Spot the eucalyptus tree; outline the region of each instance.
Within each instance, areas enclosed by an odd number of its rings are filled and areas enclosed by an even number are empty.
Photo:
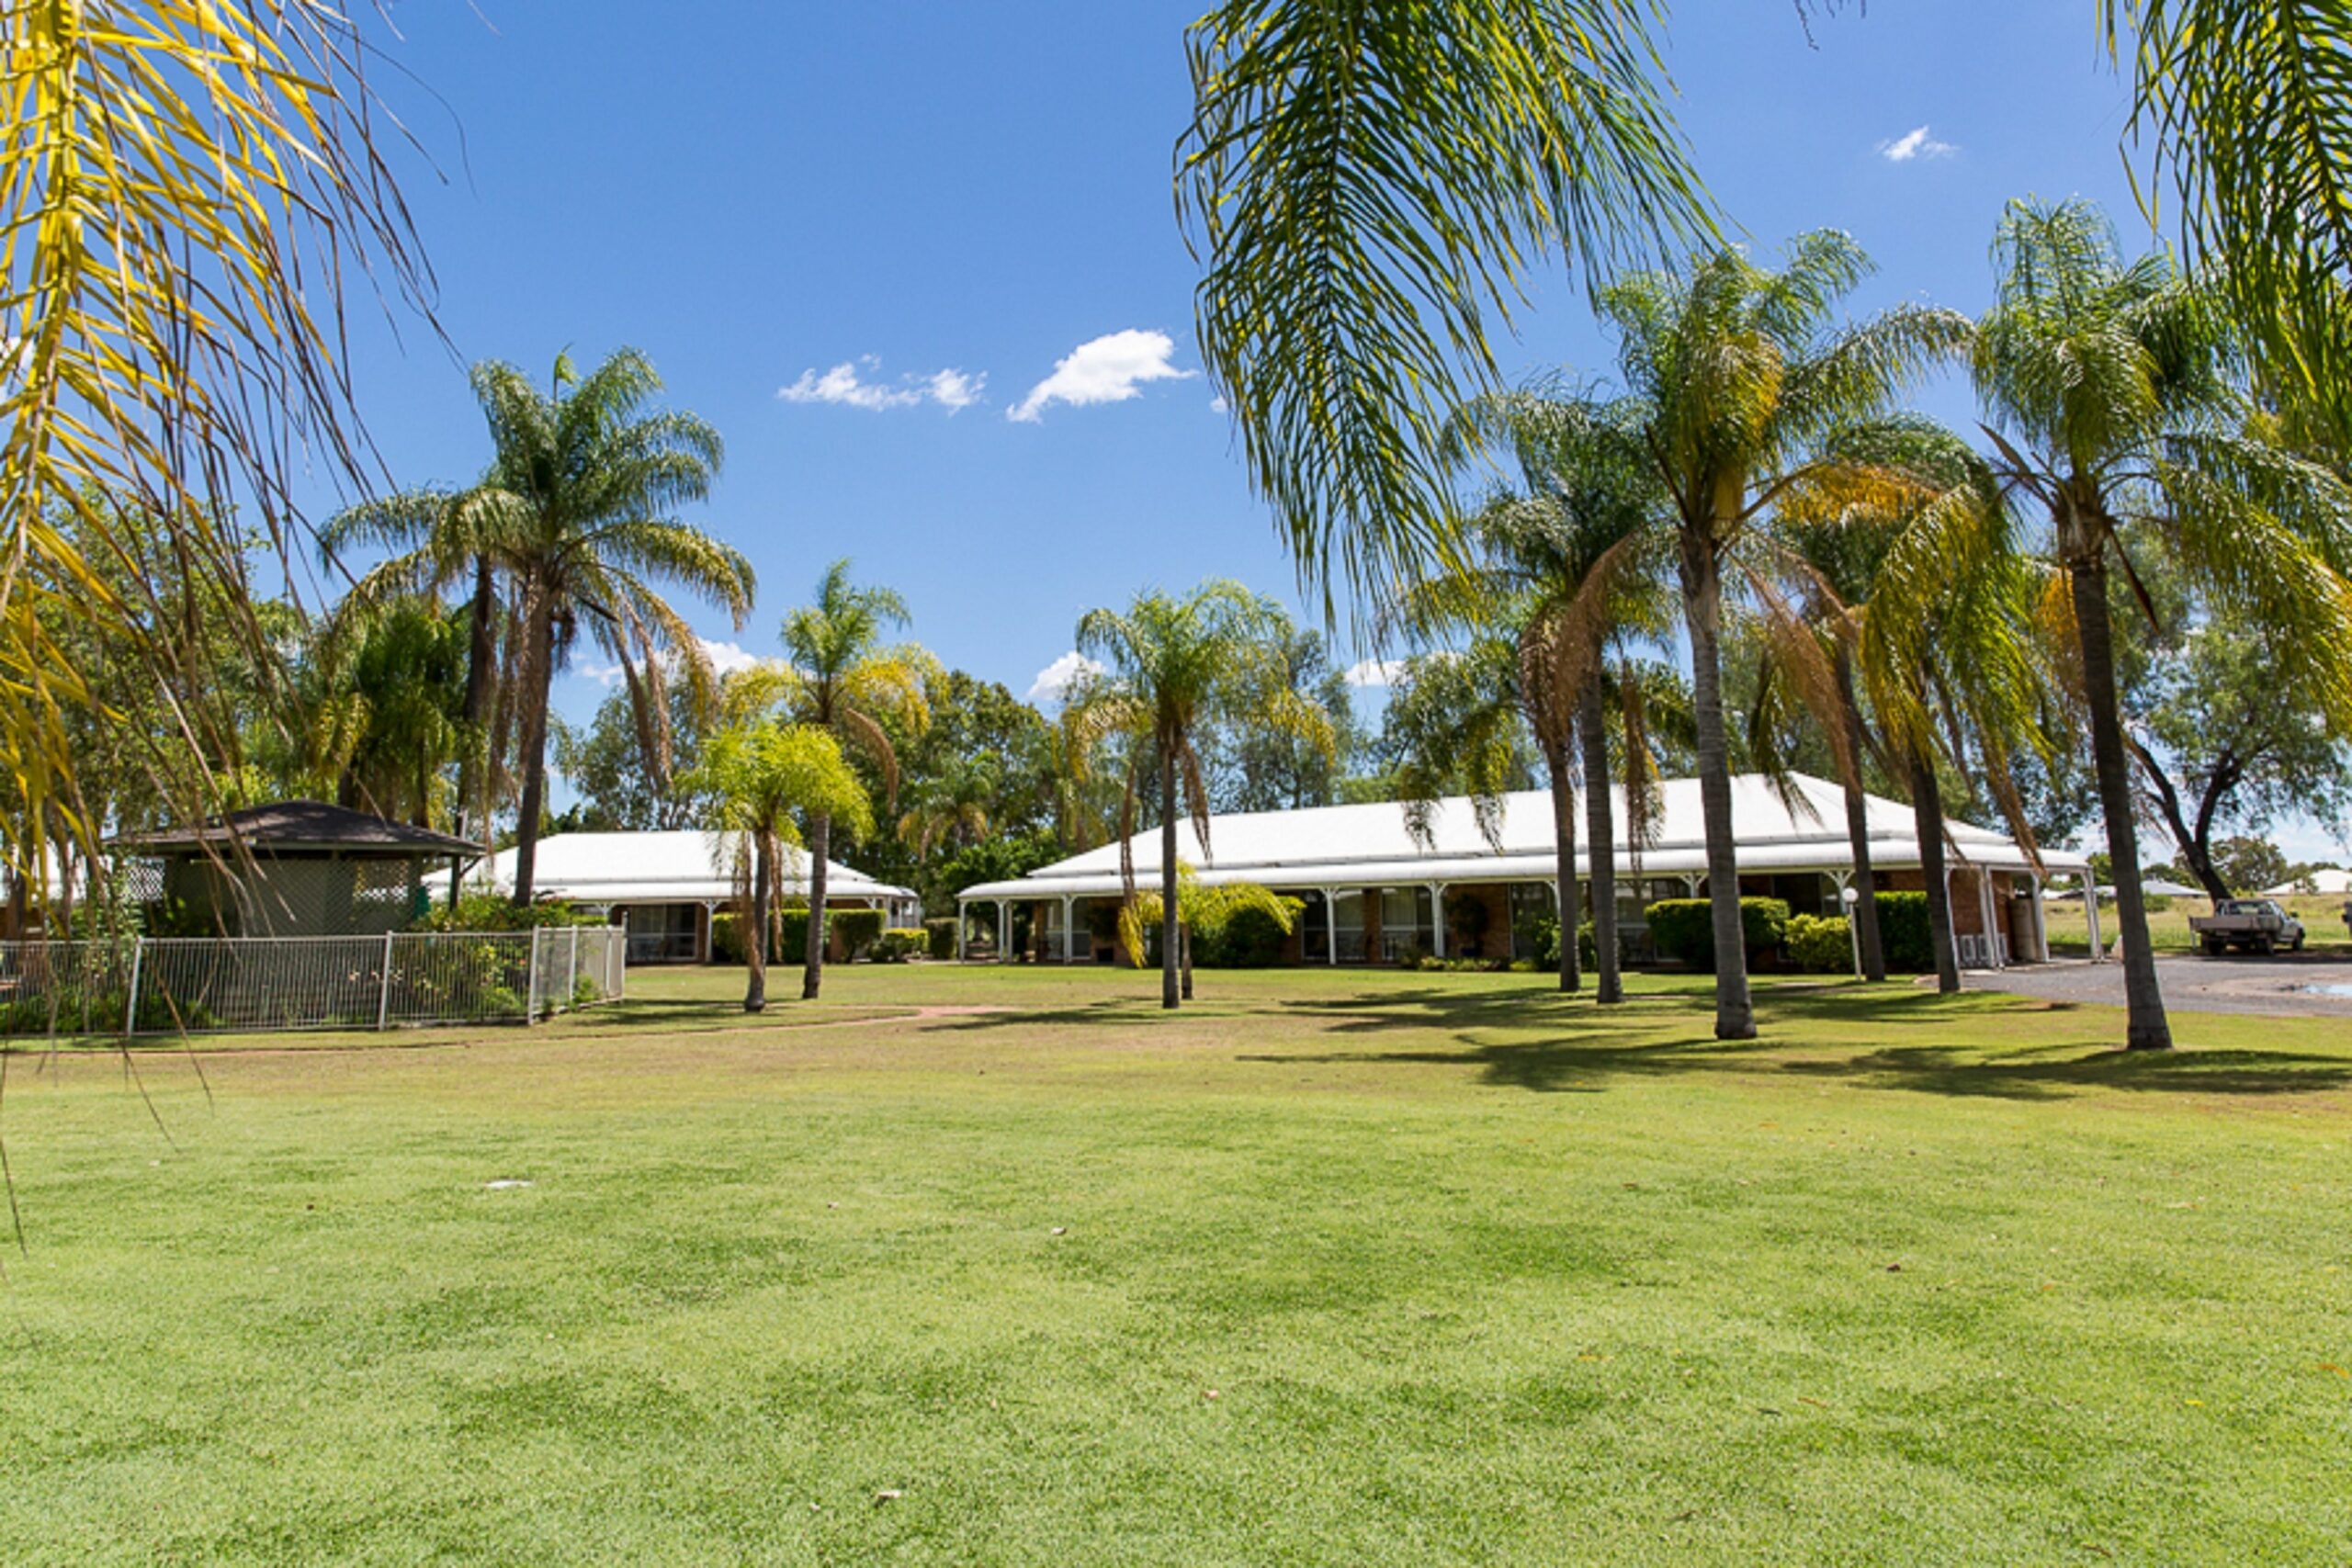
[[[2339,650],[2352,644],[2352,589],[2338,571],[2347,559],[2346,488],[2324,468],[2266,441],[2237,379],[2230,330],[2215,296],[2182,277],[2161,254],[2127,263],[2098,209],[2081,201],[2012,204],[1996,231],[1997,299],[1976,331],[1973,368],[2000,481],[2044,513],[2049,557],[2058,568],[2046,614],[2086,707],[2117,897],[2132,1049],[2161,1049],[2172,1043],[2147,931],[2128,752],[2119,704],[2110,596],[2114,578],[2154,616],[2134,557],[2161,556],[2217,608],[2280,633],[2277,678],[2291,683],[2338,728],[2352,728],[2352,669]]]
[[[581,633],[620,665],[652,753],[647,766],[665,777],[663,671],[685,677],[705,701],[715,700],[715,678],[698,636],[656,587],[667,581],[727,612],[739,628],[752,611],[754,572],[741,552],[671,514],[680,506],[707,497],[723,457],[718,433],[692,413],[648,408],[662,384],[646,355],[623,348],[584,376],[561,354],[544,390],[515,367],[492,360],[474,367],[471,382],[492,435],[493,457],[481,482],[456,496],[423,491],[352,510],[329,528],[322,545],[334,556],[368,544],[401,550],[364,577],[352,592],[361,604],[394,593],[434,590],[464,564],[489,561],[510,585],[515,608],[514,677],[492,729],[503,732],[510,716],[519,723],[520,783],[514,901],[526,906],[534,898],[536,850],[545,804],[548,692]],[[478,586],[474,649],[481,648]]]
[[[749,971],[743,1010],[757,1014],[765,1005],[765,975],[777,875],[792,849],[805,841],[799,821],[835,820],[860,836],[873,828],[871,800],[831,731],[814,725],[784,725],[770,719],[756,719],[728,728],[713,737],[689,781],[695,791],[709,797],[712,827],[735,838],[734,855],[745,911],[744,946]],[[812,908],[811,929],[821,929],[821,916]]]
[[[1172,1010],[1181,1005],[1178,829],[1181,798],[1204,856],[1210,855],[1210,802],[1196,742],[1207,724],[1219,720],[1295,736],[1328,751],[1333,744],[1328,714],[1289,682],[1280,634],[1289,620],[1276,603],[1228,580],[1215,580],[1178,597],[1154,589],[1139,594],[1125,611],[1099,607],[1082,617],[1075,629],[1077,649],[1104,666],[1073,690],[1064,718],[1081,755],[1108,739],[1124,744],[1125,771],[1119,822],[1122,877],[1129,903],[1136,897],[1132,848],[1146,784],[1155,784],[1160,843],[1162,1007]]]
[[[1463,631],[1483,638],[1457,667],[1432,671],[1413,701],[1455,721],[1417,724],[1415,754],[1401,773],[1409,818],[1423,834],[1427,799],[1448,775],[1460,775],[1482,807],[1481,826],[1493,837],[1491,805],[1506,734],[1479,702],[1430,702],[1453,684],[1489,686],[1489,703],[1513,705],[1541,747],[1550,782],[1564,939],[1559,966],[1562,990],[1578,990],[1576,784],[1584,779],[1600,1001],[1623,999],[1615,930],[1615,829],[1609,744],[1611,654],[1664,636],[1670,620],[1662,578],[1667,545],[1662,501],[1639,438],[1638,410],[1625,403],[1535,390],[1474,400],[1455,415],[1447,446],[1459,461],[1476,452],[1509,453],[1520,488],[1500,490],[1466,519],[1464,566],[1407,592],[1401,604],[1406,621],[1422,639]],[[1634,716],[1627,733],[1645,752],[1637,666],[1627,660],[1618,673]],[[1646,838],[1646,789],[1628,795],[1634,840]]]
[[[1785,494],[1797,486],[1865,493],[1887,482],[1854,443],[1907,384],[1966,345],[1970,324],[1958,312],[1905,305],[1858,322],[1835,325],[1838,306],[1871,270],[1867,257],[1849,236],[1825,231],[1798,238],[1779,268],[1765,268],[1736,249],[1714,250],[1677,269],[1633,276],[1603,290],[1601,313],[1619,336],[1619,366],[1629,394],[1643,406],[1638,433],[1670,510],[1683,621],[1691,649],[1693,710],[1716,959],[1716,1036],[1724,1040],[1754,1037],[1738,891],[1720,656],[1725,559]]]
[[[929,689],[938,677],[936,660],[914,644],[889,644],[885,637],[911,620],[906,602],[890,588],[854,584],[847,558],[832,561],[820,580],[814,602],[789,612],[780,633],[786,658],[750,671],[730,693],[738,705],[769,709],[796,723],[829,731],[875,768],[886,803],[896,807],[899,757],[891,732],[919,737],[930,722]],[[803,999],[816,999],[820,990],[825,953],[829,861],[835,821],[820,809],[809,816],[810,919],[803,980]]]

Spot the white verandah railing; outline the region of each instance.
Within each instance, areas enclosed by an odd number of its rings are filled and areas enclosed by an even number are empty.
[[[124,1034],[322,1029],[383,1029],[434,1023],[527,1021],[620,998],[626,984],[626,933],[615,927],[547,928],[514,933],[401,932],[373,936],[300,938],[128,938],[116,942],[0,942],[0,1034]]]

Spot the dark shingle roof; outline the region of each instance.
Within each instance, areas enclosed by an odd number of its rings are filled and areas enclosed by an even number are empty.
[[[483,851],[478,843],[326,803],[300,799],[249,807],[209,818],[200,826],[119,838],[109,847],[153,852],[241,843],[254,852],[297,850],[377,852],[434,858],[458,856],[479,858]]]

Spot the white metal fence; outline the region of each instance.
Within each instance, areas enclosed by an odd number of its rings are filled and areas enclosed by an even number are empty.
[[[127,939],[118,942],[0,942],[0,1034],[122,1034],[322,1029],[369,1029],[470,1021],[529,1021],[619,998],[625,990],[627,937],[616,927],[545,928],[516,933],[408,933],[320,938]]]

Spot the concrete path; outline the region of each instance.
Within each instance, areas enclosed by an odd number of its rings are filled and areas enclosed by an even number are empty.
[[[2342,1017],[2352,1023],[2352,962],[2282,954],[2267,958],[2250,954],[2211,958],[2201,955],[2160,954],[2157,972],[2167,1009],[2271,1016]],[[2121,964],[2072,961],[1997,972],[1969,972],[1963,978],[1968,988],[2003,991],[2056,1001],[2123,1005],[2124,998]]]

